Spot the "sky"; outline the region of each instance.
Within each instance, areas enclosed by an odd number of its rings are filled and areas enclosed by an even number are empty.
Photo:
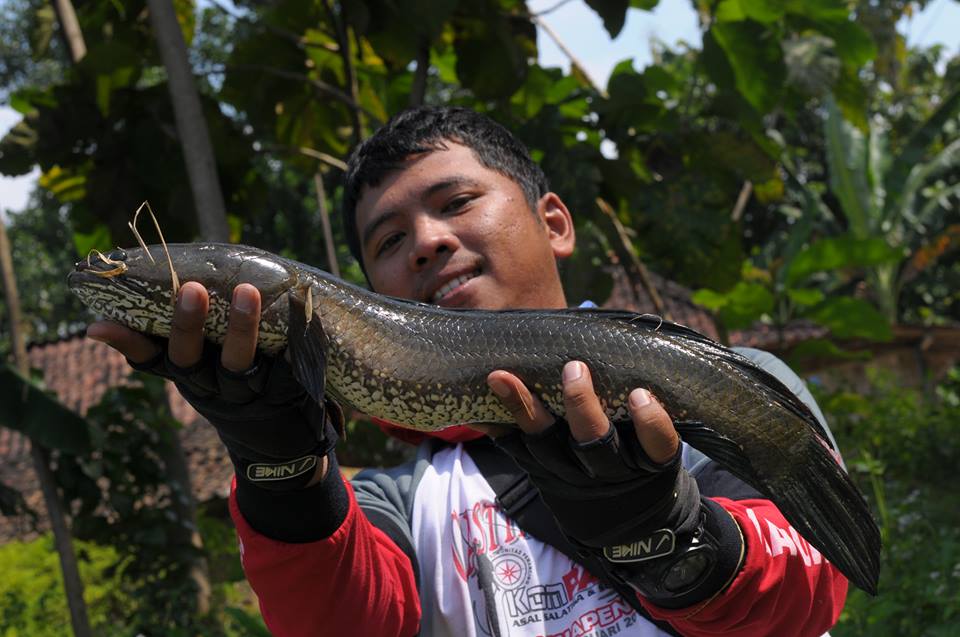
[[[638,71],[651,62],[651,44],[659,41],[672,45],[683,42],[699,48],[701,40],[696,16],[689,0],[661,0],[653,12],[629,9],[624,28],[615,40],[610,40],[599,17],[580,0],[563,3],[559,0],[529,0],[528,5],[535,14],[559,6],[542,17],[600,86],[604,86],[611,71],[622,60],[632,58]],[[923,11],[900,25],[900,31],[906,34],[909,46],[942,44],[955,54],[960,53],[960,0],[932,0]],[[23,209],[39,174],[35,169],[30,175],[14,178],[0,177],[0,211]],[[569,60],[542,30],[537,34],[541,65],[569,68]],[[19,120],[20,115],[8,107],[0,105],[0,137]]]

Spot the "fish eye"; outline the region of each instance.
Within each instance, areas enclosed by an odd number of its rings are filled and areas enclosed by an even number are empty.
[[[117,248],[110,252],[107,256],[108,259],[115,261],[125,261],[127,257],[126,253],[123,249]]]

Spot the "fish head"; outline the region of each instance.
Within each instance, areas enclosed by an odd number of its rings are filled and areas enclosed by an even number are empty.
[[[137,331],[160,336],[168,336],[178,287],[188,281],[198,282],[208,290],[210,301],[208,323],[226,317],[234,288],[241,283],[249,283],[260,289],[263,308],[273,307],[278,298],[297,284],[297,272],[288,262],[262,250],[242,245],[193,243],[189,244],[167,244],[169,263],[164,247],[159,245],[115,250],[107,254],[94,253],[77,263],[68,277],[68,287],[94,312]]]

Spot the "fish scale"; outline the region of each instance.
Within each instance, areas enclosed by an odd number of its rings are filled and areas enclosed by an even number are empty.
[[[265,354],[276,355],[287,349],[298,381],[318,400],[328,395],[352,407],[409,428],[432,431],[460,423],[514,424],[509,413],[487,387],[485,377],[496,368],[514,372],[559,418],[565,414],[560,379],[564,362],[581,359],[590,368],[596,391],[611,421],[628,421],[627,396],[634,387],[647,387],[666,409],[683,439],[772,500],[796,530],[858,586],[875,594],[879,575],[880,533],[860,492],[834,458],[819,421],[787,387],[744,357],[687,328],[651,317],[625,312],[594,309],[546,310],[455,310],[378,295],[335,278],[318,269],[250,247],[222,244],[175,244],[168,247],[181,281],[197,281],[209,289],[213,307],[205,326],[207,338],[222,345],[229,302],[235,284],[250,283],[259,289],[263,300],[258,345]],[[127,250],[119,275],[115,263],[81,263],[69,277],[69,286],[87,305],[107,318],[149,334],[168,337],[172,315],[172,283],[159,246]],[[304,327],[289,331],[291,320]]]

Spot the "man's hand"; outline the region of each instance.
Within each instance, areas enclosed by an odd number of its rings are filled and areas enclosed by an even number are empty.
[[[168,347],[169,359],[176,365],[184,369],[199,363],[204,347],[204,325],[209,306],[209,298],[206,289],[197,282],[187,282],[181,288],[175,307]],[[227,333],[220,357],[223,367],[234,372],[241,372],[249,368],[253,362],[257,344],[261,298],[258,290],[250,284],[240,284],[234,290]],[[161,348],[156,342],[144,335],[116,323],[101,321],[88,326],[87,336],[107,344],[120,352],[133,363],[142,364],[159,354]]]
[[[589,369],[583,362],[571,361],[564,366],[562,378],[564,403],[571,436],[578,442],[583,443],[602,438],[607,435],[611,426],[595,393]],[[660,404],[645,389],[637,388],[629,395],[628,407],[637,437],[646,454],[656,463],[666,462],[675,455],[679,446],[679,438],[669,416]],[[506,371],[498,370],[488,375],[488,384],[514,417],[518,425],[525,433],[532,434],[540,433],[555,423],[555,419],[523,383],[520,379]]]
[[[170,337],[164,344],[118,324],[103,321],[89,325],[88,337],[104,342],[125,355],[135,368],[172,379],[186,399],[215,426],[230,451],[239,474],[250,466],[250,477],[269,474],[271,467],[280,467],[290,461],[316,455],[316,464],[294,482],[271,480],[261,482],[260,486],[283,488],[284,484],[310,486],[322,479],[327,467],[326,448],[330,431],[326,431],[323,410],[311,401],[295,381],[286,362],[280,359],[256,358],[261,300],[259,291],[251,284],[240,284],[234,290],[225,340],[219,352],[204,340],[204,327],[209,307],[209,297],[205,287],[195,282],[187,282],[181,288],[174,311]]]
[[[487,383],[514,417],[520,428],[494,439],[526,471],[565,534],[586,555],[603,558],[615,577],[631,586],[652,603],[669,608],[688,607],[713,597],[728,586],[739,569],[745,552],[742,536],[735,521],[719,504],[700,497],[696,481],[681,467],[680,441],[667,412],[645,389],[634,389],[627,400],[632,422],[610,424],[594,391],[589,369],[582,362],[572,361],[565,365],[562,377],[566,420],[556,419],[516,376],[501,370],[488,374]]]
[[[565,420],[555,418],[517,377],[501,369],[488,375],[487,382],[516,420],[519,430],[495,438],[497,444],[511,455],[530,476],[566,534],[584,547],[598,551],[639,541],[663,529],[678,532],[691,532],[699,516],[699,496],[695,483],[680,466],[679,438],[667,413],[646,389],[639,388],[630,392],[628,408],[632,422],[611,425],[594,390],[589,368],[582,362],[572,361],[565,364],[562,377]]]

